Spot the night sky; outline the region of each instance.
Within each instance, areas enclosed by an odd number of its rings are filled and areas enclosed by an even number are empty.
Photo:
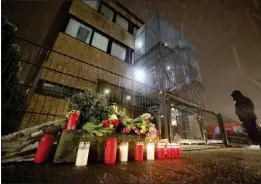
[[[235,111],[233,102],[230,96],[233,90],[241,90],[242,93],[252,99],[255,105],[255,110],[259,119],[261,118],[261,10],[255,8],[251,0],[158,0],[118,0],[144,21],[148,20],[155,12],[161,12],[167,16],[180,30],[183,21],[184,33],[196,48],[196,51],[201,69],[201,73],[205,89],[205,95],[207,108],[216,112],[220,112],[227,116],[238,120],[235,115]]]

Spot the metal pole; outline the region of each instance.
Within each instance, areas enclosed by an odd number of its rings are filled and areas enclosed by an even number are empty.
[[[217,114],[217,117],[219,125],[220,131],[223,137],[223,139],[225,146],[229,146],[229,145],[226,132],[225,133],[225,129],[223,119],[221,114]]]

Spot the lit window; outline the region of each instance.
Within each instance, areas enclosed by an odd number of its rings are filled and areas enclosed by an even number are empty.
[[[116,20],[116,24],[118,24],[118,25],[126,30],[128,30],[128,21],[122,17],[118,15],[117,14]]]
[[[98,10],[99,5],[99,1],[95,0],[83,0],[84,3],[88,5],[92,8],[96,10]]]
[[[112,10],[103,5],[101,5],[100,13],[102,14],[110,20],[113,20],[113,14],[114,14]]]
[[[106,52],[107,50],[109,39],[96,32],[95,31],[92,43],[93,46],[102,50]]]
[[[112,55],[122,60],[125,60],[126,54],[126,48],[123,47],[115,43],[112,43],[111,51],[111,55]]]
[[[84,25],[73,19],[70,19],[70,20],[65,32],[66,33],[88,44],[89,44],[91,36],[92,30],[92,29]]]

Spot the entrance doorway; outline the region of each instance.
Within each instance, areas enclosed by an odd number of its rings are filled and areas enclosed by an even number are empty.
[[[198,119],[199,113],[199,109],[184,104],[178,103],[173,103],[171,104],[170,115],[170,132],[171,137],[170,137],[172,142],[178,142],[182,144],[203,143],[205,143],[203,131],[204,129],[203,123],[199,117]]]

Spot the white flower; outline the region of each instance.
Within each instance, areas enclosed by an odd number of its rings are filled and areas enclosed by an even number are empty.
[[[146,120],[150,118],[151,116],[151,114],[147,113],[145,113],[141,115],[141,118]]]
[[[109,120],[111,121],[119,119],[117,117],[117,115],[113,114],[109,116]]]

